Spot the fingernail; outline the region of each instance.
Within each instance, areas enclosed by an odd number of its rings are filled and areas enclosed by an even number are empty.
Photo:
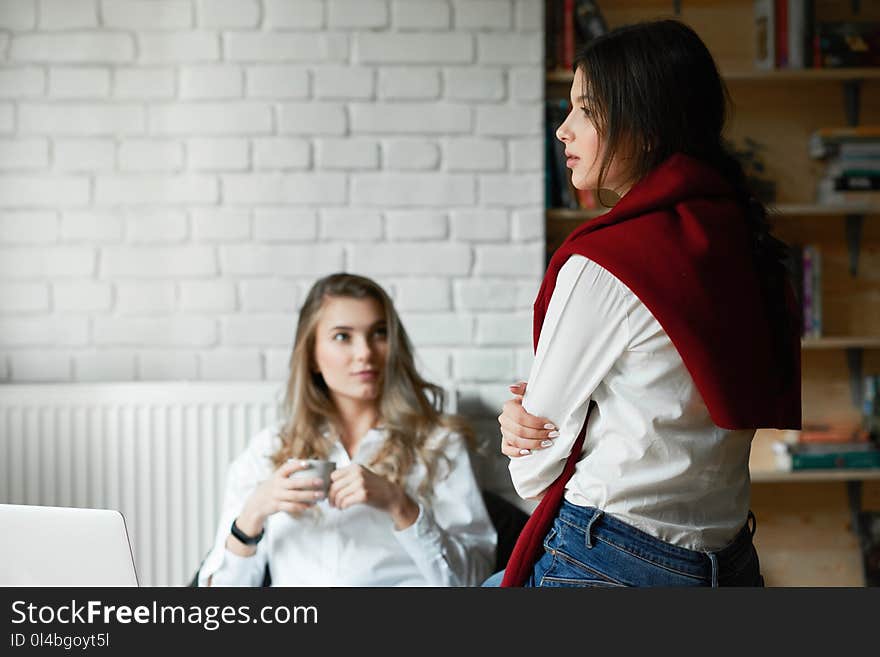
[[[321,491],[316,491],[314,494],[314,498],[317,499],[319,499],[323,497],[324,495],[325,494]]]
[[[545,424],[543,428],[546,429],[555,430],[556,428],[553,424],[547,423],[549,424]]]
[[[318,486],[323,485],[323,480],[319,478],[317,478],[312,481],[313,485]]]
[[[519,452],[520,455],[526,455],[531,453],[531,450],[527,449],[521,449]]]
[[[552,445],[553,444],[551,440],[544,440],[541,442],[541,446],[544,447],[548,447]]]
[[[554,438],[560,436],[559,431],[555,430],[553,431],[552,431],[548,434],[548,438]]]
[[[305,461],[300,461],[299,464],[301,467],[305,467],[307,466],[307,462]]]

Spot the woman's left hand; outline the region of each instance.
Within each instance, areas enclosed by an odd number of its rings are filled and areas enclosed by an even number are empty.
[[[357,504],[367,504],[389,513],[397,530],[403,529],[413,524],[419,515],[419,507],[399,485],[393,483],[359,464],[352,464],[332,472],[328,500],[331,505],[342,510]]]

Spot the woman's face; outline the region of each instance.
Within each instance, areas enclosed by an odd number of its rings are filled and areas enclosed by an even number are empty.
[[[383,377],[388,352],[387,329],[384,313],[379,302],[370,298],[328,297],[323,301],[316,329],[314,355],[315,368],[321,373],[334,401],[345,399],[360,401],[378,401],[382,387]]]
[[[583,71],[579,68],[575,73],[570,93],[571,110],[565,120],[556,131],[556,137],[565,144],[566,166],[572,170],[572,182],[575,188],[587,190],[598,188],[598,180],[602,151],[599,134],[596,128],[591,112],[592,100],[583,97],[584,83]],[[604,182],[604,187],[616,190],[622,186],[622,176],[613,158]]]

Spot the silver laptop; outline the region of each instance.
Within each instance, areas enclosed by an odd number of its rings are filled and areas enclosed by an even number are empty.
[[[139,586],[123,514],[111,510],[0,504],[0,526],[4,536],[0,543],[0,586],[35,586],[90,587]]]

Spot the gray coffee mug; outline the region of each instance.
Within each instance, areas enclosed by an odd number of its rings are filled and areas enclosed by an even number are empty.
[[[328,494],[331,483],[330,475],[336,468],[335,462],[326,460],[316,459],[289,459],[289,461],[300,462],[305,462],[307,467],[288,476],[293,479],[310,479],[319,478],[323,480],[323,493]]]

